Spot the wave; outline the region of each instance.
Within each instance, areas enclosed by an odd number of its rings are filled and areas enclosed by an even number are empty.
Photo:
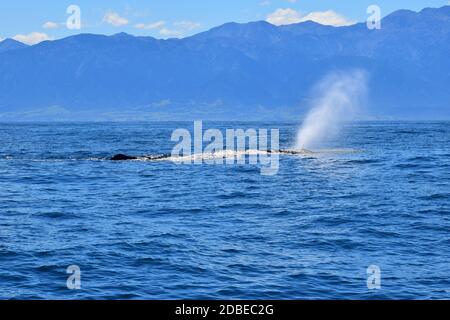
[[[36,157],[32,158],[30,157],[16,156],[18,157],[12,156],[7,156],[3,157],[0,157],[0,160],[7,161],[15,161],[38,162],[49,162],[53,163],[64,162],[70,162],[93,161],[109,161],[112,159],[109,157],[84,157],[80,158],[66,157],[47,157],[49,158],[41,157]]]
[[[206,153],[195,154],[184,156],[175,156],[169,153],[161,154],[153,154],[138,156],[134,156],[123,154],[117,154],[112,157],[108,156],[98,156],[70,157],[59,156],[41,157],[13,156],[15,155],[0,156],[0,160],[7,161],[49,162],[94,161],[162,161],[185,162],[199,160],[212,160],[232,158],[241,159],[248,156],[269,155],[275,154],[280,155],[287,155],[303,157],[313,157],[323,155],[342,154],[357,153],[361,151],[353,149],[327,149],[313,150],[300,149],[302,150],[294,149],[270,150],[247,149],[249,150],[229,151],[228,150]]]

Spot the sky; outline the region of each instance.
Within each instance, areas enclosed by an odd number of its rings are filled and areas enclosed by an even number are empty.
[[[283,0],[117,0],[113,1],[109,0],[43,0],[32,1],[16,0],[14,1],[1,1],[0,6],[0,41],[6,38],[12,38],[30,44],[34,44],[44,40],[53,40],[81,33],[92,33],[109,35],[122,32],[138,35],[160,38],[185,37],[204,31],[227,22],[237,22],[241,23],[264,20],[277,25],[312,20],[320,23],[338,26],[366,21],[368,17],[367,8],[371,5],[377,5],[381,11],[381,15],[385,16],[399,9],[408,9],[416,11],[426,7],[439,7],[450,4],[450,0]],[[66,23],[69,16],[66,9],[71,5],[77,5],[80,10],[81,29],[68,29]]]

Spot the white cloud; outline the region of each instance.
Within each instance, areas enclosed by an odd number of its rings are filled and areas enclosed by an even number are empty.
[[[188,33],[192,31],[201,27],[201,24],[196,22],[190,21],[184,20],[186,21],[177,21],[172,23],[173,28],[166,26],[166,23],[163,21],[159,21],[148,25],[144,24],[139,24],[135,25],[136,28],[141,29],[158,29],[160,35],[166,38],[175,37],[179,38],[184,36]]]
[[[6,39],[0,36],[0,42],[1,42]]]
[[[175,30],[166,28],[163,28],[159,30],[160,35],[161,35],[165,37],[179,37],[183,36],[183,32],[179,30]]]
[[[324,25],[341,26],[346,26],[354,24],[355,22],[347,19],[343,16],[331,10],[327,10],[329,11],[318,12],[314,12],[310,13],[302,18],[301,21],[313,21]]]
[[[121,26],[126,25],[129,23],[128,19],[125,18],[114,12],[107,12],[104,17],[103,20],[105,22],[114,26]]]
[[[284,9],[280,8],[274,12],[268,15],[266,20],[270,23],[276,25],[284,25],[288,24],[297,23],[301,21],[301,14],[297,11],[293,9],[289,8]]]
[[[42,28],[47,29],[57,29],[59,27],[58,23],[52,22],[53,21],[49,21],[45,23],[44,23],[42,27]]]
[[[313,21],[324,25],[341,26],[346,26],[354,24],[354,22],[347,19],[343,16],[331,10],[318,12],[312,12],[308,14],[303,16],[299,11],[289,8],[283,9],[279,8],[274,12],[268,15],[266,21],[275,25],[284,25],[303,22],[308,21]]]
[[[165,21],[161,21],[163,20],[148,24],[140,23],[135,25],[135,28],[140,29],[160,29],[164,27],[165,25]]]
[[[187,31],[191,31],[197,29],[201,27],[201,24],[196,22],[188,21],[176,21],[178,22],[174,22],[174,26],[175,26],[182,29]]]
[[[13,37],[13,39],[21,42],[26,44],[33,45],[42,42],[42,41],[51,40],[51,39],[47,34],[43,33],[35,32],[33,32],[26,35],[20,34],[19,34]]]
[[[196,22],[188,21],[178,21],[173,23],[174,29],[166,27],[166,22],[161,20],[153,23],[148,24],[140,23],[133,26],[138,29],[153,30],[157,29],[162,36],[169,37],[173,36],[174,37],[178,37],[183,36],[186,32],[194,30],[200,28],[201,24]]]

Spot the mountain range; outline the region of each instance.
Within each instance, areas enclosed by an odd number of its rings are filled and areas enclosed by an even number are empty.
[[[182,120],[200,119],[223,120],[297,120],[308,110],[314,97],[311,90],[318,81],[331,72],[361,69],[368,73],[369,83],[364,118],[373,119],[450,119],[450,5],[439,8],[427,8],[418,12],[399,10],[382,19],[381,30],[369,30],[365,22],[343,27],[326,26],[310,21],[296,24],[277,26],[261,21],[242,24],[228,23],[187,38],[162,40],[149,37],[140,37],[122,33],[110,36],[89,34],[82,34],[29,46],[10,39],[0,42],[0,121],[19,120]]]

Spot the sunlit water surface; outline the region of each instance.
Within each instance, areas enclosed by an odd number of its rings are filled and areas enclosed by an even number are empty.
[[[281,155],[279,173],[273,176],[263,176],[256,165],[180,165],[168,161],[148,162],[112,162],[104,159],[118,153],[138,155],[170,152],[175,143],[169,140],[173,129],[191,127],[193,123],[0,124],[0,297],[20,299],[169,299],[176,298],[199,299],[380,299],[450,298],[450,123],[375,122],[348,125],[342,136],[324,147],[359,151],[327,153],[314,156]],[[295,144],[297,124],[281,123],[210,123],[204,126],[218,128],[280,128],[281,147],[288,148]],[[66,269],[70,264],[81,267],[81,290],[68,290]],[[366,269],[371,264],[381,268],[381,290],[368,290]]]

